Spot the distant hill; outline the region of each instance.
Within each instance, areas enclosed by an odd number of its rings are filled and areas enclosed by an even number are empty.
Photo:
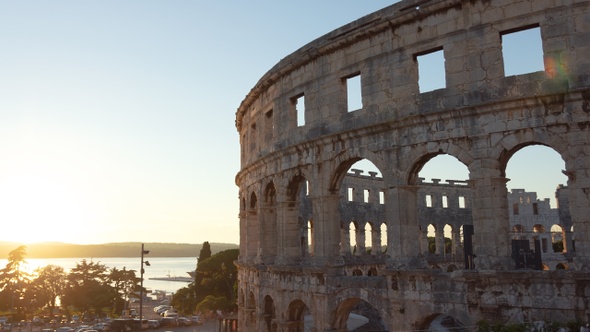
[[[141,253],[141,242],[126,242],[124,243],[112,243],[85,245],[61,243],[35,243],[26,245],[27,258],[85,258],[89,257],[93,258],[108,257],[139,257]],[[167,243],[144,243],[145,249],[150,251],[149,257],[198,257],[203,244]],[[12,242],[0,242],[0,259],[6,259],[11,251],[24,244]],[[238,244],[222,243],[216,243],[210,242],[212,254],[228,249],[234,249],[238,248]]]

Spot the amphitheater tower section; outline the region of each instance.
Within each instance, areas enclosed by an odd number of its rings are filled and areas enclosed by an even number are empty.
[[[238,108],[235,119],[241,146],[241,168],[236,177],[240,203],[240,240],[238,304],[240,331],[349,331],[356,330],[407,331],[441,327],[469,331],[481,320],[508,322],[589,320],[590,282],[590,2],[586,0],[405,0],[352,22],[313,41],[281,60],[258,81]],[[506,165],[517,151],[533,144],[551,148],[563,159],[568,180],[560,189],[564,211],[559,212],[565,237],[561,269],[546,269],[529,261],[538,259],[537,236],[516,237],[510,223],[512,207],[508,202]],[[430,159],[442,154],[451,155],[467,167],[470,178],[454,184],[453,195],[440,186],[430,188],[434,193],[426,205],[420,170]],[[528,72],[513,71],[507,41],[522,34],[539,39],[542,51],[525,56],[542,64],[539,69]],[[448,228],[451,244],[446,246],[443,233],[436,235],[434,247],[428,244],[426,225]],[[421,64],[428,56],[440,56],[441,77],[435,77]],[[350,169],[358,160],[370,161],[379,171],[367,174]],[[357,104],[350,101],[355,86],[359,86]],[[428,87],[424,78],[440,81],[438,86]],[[437,206],[448,211],[432,212],[426,208]],[[519,52],[531,51],[523,45]]]

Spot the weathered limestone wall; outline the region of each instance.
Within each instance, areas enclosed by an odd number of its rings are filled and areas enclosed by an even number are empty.
[[[344,331],[350,314],[356,312],[359,303],[369,303],[381,318],[379,329],[406,330],[421,328],[438,317],[452,317],[466,326],[481,318],[498,317],[504,320],[524,320],[541,318],[588,319],[587,280],[590,269],[590,41],[590,2],[583,0],[444,0],[414,1],[406,0],[350,23],[314,41],[283,59],[263,76],[241,104],[235,116],[241,144],[241,169],[235,179],[240,191],[240,328],[249,331],[302,331],[303,317],[310,316],[314,331]],[[552,147],[565,161],[568,178],[568,213],[576,234],[576,251],[569,271],[513,271],[505,171],[508,160],[520,148],[536,144]],[[474,270],[449,272],[431,269],[422,252],[419,204],[418,172],[431,157],[447,153],[467,165],[472,199]],[[352,255],[343,244],[348,230],[341,206],[342,182],[348,169],[361,158],[371,160],[383,173],[383,212],[374,223],[387,226],[387,252]],[[545,70],[516,76],[505,76],[501,37],[514,31],[537,27],[541,33]],[[445,60],[445,87],[431,92],[420,92],[417,57],[435,50],[442,50]],[[360,75],[362,90],[362,109],[348,110],[347,78]],[[493,302],[492,297],[506,300]]]

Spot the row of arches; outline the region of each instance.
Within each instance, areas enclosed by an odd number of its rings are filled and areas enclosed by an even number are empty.
[[[358,176],[358,157],[343,162],[337,171],[344,169],[343,173],[337,173],[330,178],[339,180],[337,195],[320,196],[310,183],[311,173],[300,170],[291,177],[270,179],[260,194],[256,189],[241,197],[241,230],[243,259],[273,264],[278,256],[288,256],[293,260],[300,260],[317,255],[316,245],[318,241],[318,226],[325,235],[326,225],[318,224],[314,217],[318,212],[318,205],[332,206],[336,203],[340,206],[336,211],[323,211],[324,215],[329,214],[332,220],[341,220],[337,225],[339,232],[334,226],[327,227],[335,231],[336,237],[331,233],[332,245],[336,242],[339,255],[371,255],[392,254],[390,240],[400,236],[392,232],[399,231],[400,227],[391,227],[397,221],[385,219],[386,202],[388,194],[384,188],[387,184],[376,166],[369,162],[372,167],[370,179],[379,181],[382,187],[371,187],[369,191],[383,193],[384,199],[360,202],[350,201],[346,179],[350,177]],[[451,230],[436,230],[440,222],[425,225],[425,221],[419,221],[419,252],[423,254],[433,254],[458,258],[462,255],[462,225],[466,222],[454,214],[449,218],[456,218],[448,226]],[[463,167],[466,175],[466,167],[452,156],[441,154],[455,160],[454,168]],[[458,204],[457,208],[471,214],[471,206]],[[415,169],[427,171],[429,163],[425,160],[423,165]],[[417,209],[421,205],[430,207],[426,201],[413,203]],[[285,189],[278,192],[275,183],[283,183]],[[470,200],[463,194],[457,196],[465,202]],[[323,187],[321,182],[311,181],[318,187]],[[281,224],[277,219],[290,220]],[[443,204],[444,210],[452,210]],[[450,195],[444,193],[441,197],[445,198]],[[421,177],[417,177],[417,181],[421,182]],[[458,181],[452,179],[451,184]],[[373,206],[372,210],[366,206]],[[562,239],[566,236],[563,232]],[[434,218],[440,217],[435,214]]]
[[[512,238],[516,240],[534,240],[538,239],[542,240],[542,248],[543,252],[547,252],[566,253],[570,251],[575,251],[575,242],[573,226],[568,230],[560,225],[556,224],[551,225],[550,231],[548,233],[545,225],[539,224],[532,225],[532,229],[527,229],[527,227],[520,224],[518,224],[512,227]]]
[[[261,305],[257,305],[255,293],[250,291],[246,297],[242,291],[239,299],[242,303],[246,313],[244,324],[247,331],[254,330],[264,332],[283,331],[296,332],[313,331],[316,326],[316,319],[323,319],[328,316],[327,323],[333,331],[384,331],[396,327],[395,321],[391,322],[387,312],[382,310],[365,300],[358,297],[343,298],[335,306],[325,317],[314,317],[317,311],[311,310],[303,299],[295,299],[285,302],[269,294],[262,297]],[[455,331],[467,331],[462,322],[451,316],[441,313],[434,313],[422,317],[415,325],[420,330],[436,329],[442,327]]]
[[[264,256],[271,262],[278,253],[278,242],[271,239],[278,237],[280,233],[290,235],[281,244],[290,244],[298,249],[289,251],[301,257],[312,256],[316,254],[315,245],[316,230],[318,226],[313,218],[314,210],[314,200],[318,202],[318,196],[309,196],[313,189],[303,171],[284,182],[282,178],[278,180],[286,184],[286,190],[280,195],[284,197],[279,200],[274,180],[269,181],[260,195],[255,191],[251,191],[248,195],[242,195],[241,202],[241,216],[246,227],[241,227],[242,235],[244,235],[249,247],[247,251],[249,257]],[[368,249],[373,254],[384,253],[387,249],[387,242],[390,236],[389,222],[381,214],[379,222],[372,221],[361,223],[355,220],[348,222],[348,227],[344,226],[347,222],[340,222],[340,237],[338,241],[341,254],[346,252],[363,254]],[[276,220],[280,217],[298,221],[294,223],[288,223],[280,230]],[[344,193],[347,189],[340,186],[340,194],[335,198],[339,201],[346,201]],[[350,169],[353,164],[354,159],[344,163]],[[339,177],[343,180],[346,176],[346,172]],[[335,218],[342,219],[342,213]],[[257,200],[262,195],[262,201]],[[385,210],[384,205],[380,209]],[[360,250],[362,246],[364,250]]]

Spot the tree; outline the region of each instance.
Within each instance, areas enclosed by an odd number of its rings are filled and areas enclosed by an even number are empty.
[[[118,295],[114,287],[110,285],[110,281],[106,266],[99,263],[89,262],[84,259],[71,270],[67,278],[67,285],[62,303],[66,305],[70,305],[85,313],[89,312],[93,308],[95,313],[99,313],[103,308],[112,306],[113,302]]]
[[[125,309],[125,305],[131,296],[134,292],[139,290],[140,284],[141,279],[136,276],[136,270],[126,270],[125,266],[121,271],[115,267],[110,270],[109,277],[110,282],[118,296],[115,300],[114,307],[117,312],[119,312],[123,309]]]
[[[202,302],[207,295],[211,295],[215,297],[222,297],[226,299],[235,306],[236,300],[237,268],[233,263],[238,257],[239,253],[239,249],[230,249],[218,253],[203,261],[198,263],[197,274],[201,275],[202,279],[197,291],[200,296],[199,303]]]
[[[207,295],[196,307],[197,311],[206,312],[210,310],[216,311],[218,310],[227,311],[231,310],[235,308],[235,303],[231,302],[231,301],[224,297],[216,297],[211,295]]]
[[[0,290],[3,292],[1,297],[6,306],[12,310],[16,308],[16,316],[12,319],[22,319],[24,314],[21,302],[23,302],[30,278],[30,274],[23,270],[23,268],[27,263],[25,260],[26,252],[26,246],[22,245],[9,253],[6,266],[0,270]]]
[[[203,243],[203,244],[199,254],[198,261],[199,262],[203,261],[211,257],[212,253],[211,254],[211,249],[210,245],[208,241],[207,241]]]
[[[205,241],[203,244],[198,257],[197,260],[197,270],[198,268],[198,263],[210,258],[211,256],[211,249],[210,245],[208,241]],[[195,273],[195,283],[200,283],[200,279],[196,276],[199,274]]]
[[[171,305],[175,308],[181,313],[188,315],[192,314],[196,305],[195,297],[193,291],[188,287],[184,287],[175,292],[171,301]]]
[[[46,265],[48,266],[38,268],[35,272],[36,276],[31,282],[30,292],[28,292],[29,303],[35,308],[40,308],[44,306],[48,307],[50,316],[56,304],[57,298],[63,296],[66,285],[66,277],[67,275],[63,267],[55,265]]]
[[[215,310],[219,309],[226,310],[234,309],[236,307],[237,281],[237,269],[233,262],[238,259],[239,249],[229,249],[210,256],[210,247],[208,242],[204,242],[198,261],[195,276],[195,281],[185,288],[181,289],[175,293],[172,300],[172,304],[178,308],[184,308],[180,311],[187,314],[192,312],[196,306],[200,310]]]

